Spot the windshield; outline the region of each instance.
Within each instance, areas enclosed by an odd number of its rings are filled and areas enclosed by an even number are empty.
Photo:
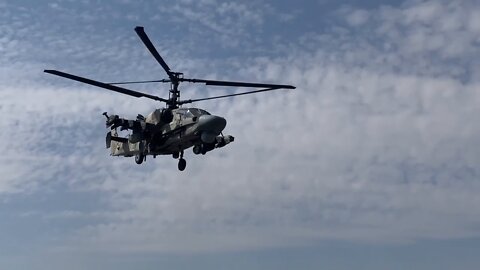
[[[178,109],[177,113],[181,114],[183,117],[190,118],[195,116],[198,117],[202,115],[210,115],[210,113],[202,109],[194,108],[187,108],[189,109],[183,108],[179,108],[181,109]]]
[[[201,109],[195,108],[190,108],[189,107],[188,112],[194,116],[206,115],[210,115],[211,114],[206,111]]]

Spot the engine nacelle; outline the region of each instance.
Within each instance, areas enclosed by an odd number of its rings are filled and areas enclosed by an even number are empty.
[[[173,119],[174,116],[173,115],[172,111],[168,109],[163,109],[161,112],[161,114],[160,118],[163,123],[170,123]]]
[[[171,109],[156,109],[145,118],[145,122],[155,125],[161,125],[170,123],[173,120],[174,116]]]

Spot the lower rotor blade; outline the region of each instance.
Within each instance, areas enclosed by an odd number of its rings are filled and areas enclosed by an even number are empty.
[[[88,84],[106,89],[120,93],[136,97],[138,98],[143,97],[149,98],[155,100],[166,102],[167,100],[159,97],[139,92],[120,87],[93,80],[86,78],[70,74],[55,70],[44,70],[44,72],[62,77],[73,80]]]
[[[291,89],[295,89],[296,87],[289,85],[270,84],[258,83],[241,82],[231,81],[206,80],[203,79],[180,79],[180,81],[183,81],[195,83],[204,83],[205,85],[218,86],[224,86],[243,87],[264,88],[278,88]]]
[[[115,85],[130,84],[135,84],[152,83],[158,83],[156,82],[162,83],[171,82],[171,80],[162,79],[160,80],[156,80],[138,81],[134,81],[116,82],[108,82],[107,84]]]
[[[270,88],[252,91],[240,93],[226,95],[210,97],[206,98],[195,99],[183,100],[185,101],[180,101],[179,104],[183,104],[195,102],[200,101],[210,100],[224,98],[237,96],[251,94],[256,93],[269,91],[276,90],[285,89],[283,88],[278,87],[276,88]]]

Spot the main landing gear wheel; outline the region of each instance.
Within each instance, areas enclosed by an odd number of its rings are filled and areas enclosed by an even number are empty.
[[[184,171],[186,167],[186,161],[183,157],[184,153],[183,149],[180,153],[180,158],[178,164],[178,168],[180,171]]]
[[[135,162],[138,164],[143,164],[141,163],[145,160],[145,156],[142,154],[138,154],[136,155],[135,156]]]
[[[180,171],[184,171],[186,167],[186,160],[182,158],[180,158],[178,164],[178,168]]]

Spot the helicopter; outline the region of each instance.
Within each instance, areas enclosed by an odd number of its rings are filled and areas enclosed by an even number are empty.
[[[197,79],[185,78],[181,72],[173,72],[161,56],[145,32],[143,26],[136,26],[135,32],[152,55],[168,75],[167,79],[143,81],[114,82],[108,83],[98,81],[55,70],[43,70],[47,73],[138,98],[142,97],[165,103],[165,107],[156,109],[145,117],[140,114],[134,119],[127,119],[114,115],[103,114],[106,118],[106,129],[110,128],[106,136],[106,149],[110,148],[112,156],[134,157],[136,164],[142,164],[146,159],[147,155],[151,155],[154,159],[158,155],[171,155],[174,159],[178,159],[178,170],[183,171],[186,167],[186,161],[184,157],[184,151],[193,146],[193,153],[197,155],[204,155],[208,152],[233,142],[235,138],[231,135],[222,135],[227,123],[226,119],[220,116],[213,115],[203,109],[191,107],[183,107],[183,105],[196,102],[244,95],[282,89],[296,89],[293,85],[288,85]],[[232,94],[194,99],[180,99],[179,84],[183,82],[199,83],[209,86],[244,87],[249,88],[257,88],[258,90]],[[168,99],[128,89],[117,85],[128,84],[136,84],[139,83],[170,83]],[[118,136],[118,127],[121,131],[126,130],[130,133],[125,137]]]

